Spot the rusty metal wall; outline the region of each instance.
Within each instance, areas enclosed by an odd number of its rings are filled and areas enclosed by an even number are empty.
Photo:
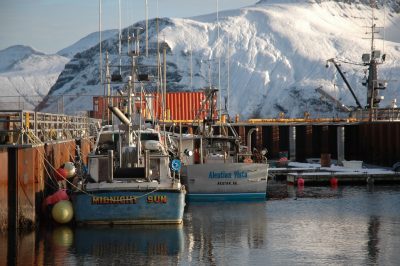
[[[296,157],[298,161],[303,161],[307,158],[313,157],[313,145],[312,141],[313,133],[313,127],[310,125],[303,125],[301,126],[297,126],[296,129]]]
[[[8,154],[7,149],[3,148],[5,149],[0,149],[0,200],[1,204],[0,205],[0,231],[4,230],[7,226],[8,222],[8,189]]]
[[[284,151],[288,152],[289,157],[290,156],[289,151],[290,150],[289,145],[289,126],[279,126],[279,149],[280,151]]]
[[[385,123],[364,123],[359,125],[347,126],[345,128],[345,158],[348,160],[362,160],[366,163],[392,167],[395,163],[400,161],[400,123],[387,122]]]
[[[76,151],[76,145],[74,140],[64,142],[47,144],[43,146],[25,148],[25,147],[6,148],[0,149],[0,201],[2,206],[0,209],[0,229],[4,229],[8,227],[19,227],[30,228],[36,224],[40,208],[40,204],[44,197],[45,187],[47,180],[54,177],[54,170],[61,166],[63,163],[74,160]],[[91,144],[89,140],[85,140],[82,145],[84,154],[89,153]]]
[[[0,265],[10,265],[7,260],[8,258],[8,236],[7,232],[1,232],[0,235]]]
[[[76,149],[76,145],[74,140],[70,140],[72,141],[59,142],[61,143],[47,144],[45,145],[45,149],[46,157],[50,164],[56,169],[66,162],[73,161],[75,158]]]
[[[268,157],[269,159],[274,158],[278,158],[280,150],[280,127],[275,125],[271,126],[264,126],[262,131],[263,145],[265,147],[268,149]]]
[[[91,151],[94,144],[94,139],[92,138],[88,138],[86,139],[81,139],[80,142],[80,148],[82,157],[82,161],[86,164],[88,163],[88,155]]]
[[[17,219],[19,226],[26,227],[31,227],[35,224],[36,220],[36,201],[35,194],[36,190],[34,172],[36,160],[35,159],[35,152],[34,148],[22,148],[18,149],[17,178],[16,182],[17,186]]]
[[[365,123],[348,125],[344,125],[345,129],[345,160],[362,160],[366,163],[392,167],[395,163],[400,161],[400,123],[386,122],[378,123]],[[296,125],[296,149],[297,161],[305,161],[305,159],[313,157],[320,158],[321,154],[329,153],[333,159],[337,158],[337,131],[338,125]],[[260,132],[261,140],[258,138],[256,143],[252,138],[252,145],[261,145],[269,150],[268,156],[271,159],[278,158],[279,152],[284,151],[289,149],[289,138],[287,126],[268,125],[263,125]],[[241,134],[243,141],[245,145],[248,131],[252,126],[241,125],[236,127]]]

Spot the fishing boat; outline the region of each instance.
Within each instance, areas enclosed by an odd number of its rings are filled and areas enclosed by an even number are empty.
[[[151,129],[137,130],[132,138],[137,144],[124,145],[124,141],[130,138],[131,130],[115,129],[108,128],[99,132],[99,143],[92,154],[90,154],[88,159],[89,179],[87,183],[82,183],[78,190],[74,191],[71,196],[74,210],[75,221],[79,223],[102,224],[106,223],[117,224],[178,224],[182,223],[185,201],[185,188],[171,171],[169,166],[170,162],[169,156],[161,141],[160,133]]]
[[[217,90],[211,88],[206,90],[206,98],[204,106],[208,107],[208,118],[204,119],[198,126],[198,130],[197,134],[188,134],[179,136],[179,144],[182,155],[182,180],[187,190],[187,199],[190,201],[239,201],[262,200],[266,200],[266,194],[268,174],[268,166],[266,158],[266,150],[252,154],[249,146],[245,149],[240,144],[240,138],[235,130],[229,123],[215,120],[215,106],[213,107]]]
[[[123,113],[118,106],[108,106],[110,110],[119,122],[103,126],[98,134],[94,149],[88,156],[88,177],[81,182],[71,196],[76,223],[103,224],[178,224],[182,223],[186,191],[179,178],[179,161],[171,161],[167,145],[156,126],[146,124],[142,111],[145,93],[142,86],[135,87],[136,73],[136,59],[139,53],[132,53],[132,70],[125,86],[119,93],[126,98],[127,110]]]

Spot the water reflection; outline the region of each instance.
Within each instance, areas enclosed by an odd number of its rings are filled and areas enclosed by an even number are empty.
[[[243,259],[240,252],[254,249],[261,249],[265,247],[267,234],[266,229],[267,219],[266,202],[240,203],[235,203],[215,203],[193,204],[189,205],[187,209],[185,229],[186,229],[188,253],[188,263],[200,261],[210,265],[223,264],[233,260],[239,260]],[[225,250],[225,246],[230,248]],[[235,253],[235,250],[241,251]]]
[[[27,262],[33,262],[37,259],[35,256],[35,232],[23,232],[19,233],[14,230],[9,230],[4,232],[0,232],[0,265],[23,265]]]
[[[189,204],[185,210],[184,223],[180,226],[93,226],[79,227],[59,226],[42,228],[36,232],[26,233],[8,232],[0,233],[0,265],[161,265],[338,265],[397,265],[400,257],[399,251],[400,241],[400,186],[340,186],[336,189],[305,186],[300,192],[297,187],[286,187],[285,183],[285,189],[279,187],[278,198],[264,202],[242,203],[215,203]]]
[[[88,255],[95,260],[101,259],[102,263],[110,263],[133,262],[140,258],[144,258],[144,262],[152,258],[159,258],[164,256],[172,258],[180,253],[183,248],[183,233],[182,226],[175,226],[134,226],[94,227],[76,228],[74,234],[74,245],[76,254],[79,260],[85,261]]]
[[[379,255],[379,232],[380,224],[379,217],[373,216],[371,216],[368,225],[368,252],[369,262],[376,263]]]

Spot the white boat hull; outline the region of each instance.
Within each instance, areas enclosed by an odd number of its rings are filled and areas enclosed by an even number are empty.
[[[228,200],[247,200],[266,199],[266,195],[268,171],[268,164],[238,163],[218,163],[216,164],[197,164],[182,166],[182,173],[183,181],[187,190],[187,197],[189,201],[205,201]]]

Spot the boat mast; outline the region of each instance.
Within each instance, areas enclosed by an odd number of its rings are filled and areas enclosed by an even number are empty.
[[[221,119],[222,103],[222,95],[220,81],[221,83],[220,70],[221,61],[220,59],[220,55],[221,54],[217,53],[218,57],[218,80],[219,100],[219,105],[218,115],[219,119]],[[219,0],[216,0],[217,10],[217,14],[216,12],[217,18],[217,52],[219,52],[220,31],[219,20]]]
[[[158,0],[157,0],[156,5],[157,3],[157,7],[156,26],[157,52],[157,57],[157,95],[160,95],[161,75],[159,74],[161,73],[160,66],[160,53],[159,34],[159,25],[158,4]],[[153,118],[153,125],[156,118],[154,113]],[[156,100],[158,101],[158,99],[156,96]]]
[[[190,43],[190,49],[189,47],[190,51],[190,88],[192,92],[193,90],[193,66],[192,51],[192,47]]]
[[[368,66],[368,75],[367,82],[363,83],[363,85],[367,86],[367,107],[369,110],[369,120],[372,121],[373,119],[373,108],[379,108],[379,102],[384,98],[381,96],[379,96],[379,90],[382,90],[386,88],[386,81],[378,80],[378,76],[377,69],[378,64],[382,64],[385,59],[386,55],[385,54],[381,57],[381,53],[379,50],[375,50],[375,44],[374,42],[376,38],[375,35],[379,31],[376,31],[375,17],[374,10],[376,7],[376,0],[371,0],[370,2],[372,18],[371,19],[371,49],[369,54],[363,54],[362,58],[364,65]],[[381,61],[378,61],[380,57]]]
[[[102,19],[101,21],[102,13],[102,0],[99,0],[99,72],[100,86],[102,86],[102,50]],[[104,94],[105,96],[105,92],[104,90]]]
[[[228,113],[229,108],[230,98],[230,38],[228,33],[228,48],[227,65],[227,69],[228,73],[227,78],[228,78],[227,83],[227,103],[226,110],[228,114],[228,118],[229,116],[229,111]]]
[[[121,37],[122,39],[121,32],[121,0],[119,0],[118,3],[119,8],[118,12],[119,16],[119,36],[118,34],[119,42],[119,74],[122,75],[121,68],[122,63],[121,54]],[[128,42],[129,44],[129,41]]]
[[[145,22],[145,28],[146,26],[145,32],[146,30],[145,34],[146,38],[145,42],[146,46],[146,57],[148,57],[148,2],[149,1],[145,0],[145,17],[146,15]]]
[[[102,22],[102,0],[99,0],[99,77],[100,91],[103,86],[103,104],[108,103],[107,94],[107,88],[106,84],[103,83],[102,70]],[[108,122],[108,117],[109,113],[104,107],[103,109],[102,118],[102,122],[104,123],[106,119],[106,115],[107,117],[107,124]]]
[[[111,98],[111,77],[109,67],[109,55],[107,51],[106,54],[106,74],[105,79],[106,77],[106,82],[105,86],[107,91],[107,104],[109,107],[112,103]],[[111,122],[112,125],[112,114],[110,118],[110,112],[108,108],[107,109],[107,123]]]
[[[163,50],[163,73],[164,77],[163,86],[163,119],[164,121],[163,126],[164,134],[166,134],[165,122],[166,118],[166,85],[167,81],[166,74],[166,53],[167,45],[165,41],[162,46]]]

